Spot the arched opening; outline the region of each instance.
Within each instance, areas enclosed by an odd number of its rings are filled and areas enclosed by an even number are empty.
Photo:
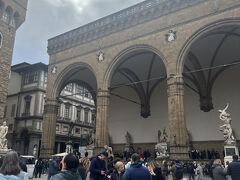
[[[183,75],[185,83],[185,106],[187,126],[191,136],[193,148],[207,151],[213,149],[218,152],[220,156],[222,156],[224,135],[219,130],[219,126],[224,123],[219,120],[218,110],[225,107],[226,103],[230,103],[229,111],[231,112],[233,130],[235,128],[235,135],[238,139],[240,135],[236,130],[240,128],[240,124],[238,120],[239,113],[240,87],[238,83],[238,78],[240,75],[240,53],[239,49],[240,45],[240,23],[228,23],[219,25],[217,22],[216,26],[210,25],[212,28],[206,28],[197,38],[192,40],[191,44],[187,50],[184,57],[184,61],[182,65],[183,69]],[[204,133],[198,130],[203,129]]]
[[[133,47],[121,53],[116,60],[111,68],[110,83],[110,109],[108,125],[109,129],[109,138],[110,144],[114,147],[114,151],[122,153],[130,135],[131,142],[136,151],[138,149],[147,150],[153,150],[154,146],[157,142],[157,136],[158,130],[163,130],[167,125],[167,121],[168,117],[167,112],[167,102],[166,71],[163,56],[156,50],[147,46]],[[148,133],[143,136],[143,132],[148,130]],[[124,135],[128,134],[128,136]]]
[[[76,64],[70,66],[65,69],[58,79],[61,79],[57,85],[56,97],[59,103],[57,113],[56,133],[55,148],[55,153],[65,152],[66,148],[66,144],[71,143],[74,150],[79,150],[79,147],[84,147],[90,145],[94,143],[95,134],[96,116],[96,96],[97,84],[95,76],[92,72],[87,66],[83,65]]]

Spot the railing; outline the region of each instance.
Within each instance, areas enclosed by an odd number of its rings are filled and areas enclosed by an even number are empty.
[[[50,55],[72,47],[81,44],[89,42],[110,34],[142,23],[162,16],[176,11],[180,10],[207,0],[147,0],[143,2],[113,14],[100,19],[93,22],[80,27],[48,40],[48,52]]]

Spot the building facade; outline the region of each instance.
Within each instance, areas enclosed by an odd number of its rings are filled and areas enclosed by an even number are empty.
[[[12,66],[7,100],[6,117],[8,121],[9,130],[8,137],[8,145],[13,149],[18,151],[22,154],[38,156],[40,152],[41,140],[41,135],[44,130],[42,127],[43,114],[46,94],[47,76],[47,65],[40,63],[32,64],[23,63]],[[55,153],[65,152],[66,144],[71,126],[72,130],[71,135],[74,149],[78,149],[80,145],[83,146],[88,145],[92,139],[90,135],[94,132],[95,106],[91,94],[85,86],[76,82],[71,82],[64,87],[59,98],[58,116],[56,128],[56,134]]]
[[[8,90],[9,76],[11,66],[14,43],[16,31],[21,25],[25,20],[26,11],[27,7],[28,0],[0,0],[0,85],[0,119],[1,123],[3,121],[5,109]]]
[[[237,131],[240,127],[238,119],[239,93],[238,77],[240,72],[238,64],[239,60],[240,34],[240,0],[173,0],[169,1],[159,0],[148,0],[53,38],[48,41],[48,52],[50,56],[47,91],[43,128],[47,130],[43,132],[42,141],[42,156],[47,157],[53,152],[55,140],[55,131],[53,130],[56,125],[57,119],[58,96],[63,85],[77,79],[86,83],[96,92],[96,137],[95,146],[96,150],[111,142],[114,150],[123,151],[126,142],[125,135],[127,131],[131,136],[135,147],[153,148],[157,141],[157,134],[158,130],[168,129],[168,138],[171,159],[187,159],[189,147],[215,149],[222,153],[223,147],[223,136],[219,130],[218,110],[224,107],[228,101],[231,105],[231,112],[237,140],[240,135]]]

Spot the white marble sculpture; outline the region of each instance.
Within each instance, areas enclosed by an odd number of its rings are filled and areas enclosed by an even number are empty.
[[[3,123],[4,124],[0,126],[0,151],[4,150],[8,150],[7,146],[7,142],[8,142],[6,138],[6,136],[8,132],[8,126],[5,124],[7,124],[5,120]]]
[[[222,131],[224,136],[226,145],[234,145],[236,144],[236,140],[233,134],[233,131],[231,125],[231,121],[230,114],[225,111],[228,109],[229,105],[228,103],[227,105],[223,110],[219,110],[220,114],[219,116],[220,120],[224,122],[224,124],[220,126],[220,131]]]
[[[168,150],[167,141],[167,137],[168,137],[165,128],[162,133],[160,132],[162,131],[158,130],[158,142],[155,146],[155,149],[157,158],[165,158],[169,157]]]

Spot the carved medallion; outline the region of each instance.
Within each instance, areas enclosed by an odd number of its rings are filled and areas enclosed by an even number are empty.
[[[98,54],[97,53],[97,58],[98,62],[100,62],[104,61],[104,52],[100,50]]]
[[[53,66],[51,69],[51,73],[54,74],[58,73],[57,72],[57,66]]]
[[[176,31],[171,30],[170,29],[166,35],[166,38],[167,42],[172,42],[176,40]]]

